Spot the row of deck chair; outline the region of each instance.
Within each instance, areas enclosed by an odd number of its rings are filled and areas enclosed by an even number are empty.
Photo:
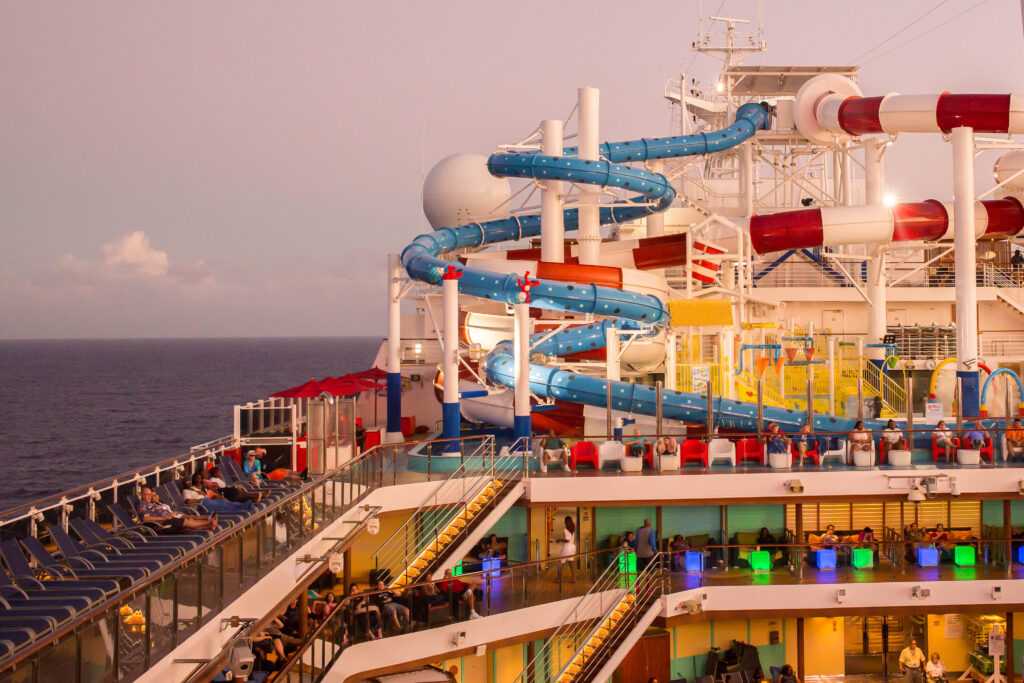
[[[59,553],[59,557],[52,554],[36,537],[0,541],[0,555],[7,570],[0,572],[0,659],[23,647],[37,642],[93,606],[185,555],[211,537],[212,532],[200,530],[161,535],[137,517],[138,499],[128,496],[130,511],[117,502],[106,505],[117,524],[115,533],[90,520],[75,518],[67,522],[77,539],[59,525],[49,527],[49,533]],[[268,506],[294,491],[297,485],[290,482],[271,481],[258,489],[265,494],[257,509]],[[237,462],[225,456],[220,462],[222,476],[228,484],[253,490]],[[160,497],[175,508],[188,511],[179,482],[171,482],[155,489]],[[219,523],[230,526],[243,521],[248,514],[217,513]]]

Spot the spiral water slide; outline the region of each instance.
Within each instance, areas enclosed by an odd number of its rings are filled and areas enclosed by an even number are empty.
[[[769,112],[757,103],[746,103],[738,109],[735,122],[722,130],[694,135],[601,144],[601,161],[575,159],[576,148],[566,148],[564,157],[519,152],[497,153],[488,158],[488,169],[495,176],[547,180],[561,180],[638,192],[631,205],[600,208],[601,224],[631,221],[669,208],[676,194],[666,178],[622,163],[723,152],[745,141],[766,124]],[[576,326],[552,335],[536,334],[531,337],[531,353],[556,356],[603,347],[607,325],[623,329],[648,329],[652,334],[669,321],[665,303],[658,297],[571,277],[575,273],[583,279],[593,266],[562,264],[558,280],[543,277],[530,289],[531,307],[607,317],[603,322]],[[540,235],[541,228],[539,214],[445,228],[417,236],[402,252],[402,264],[412,278],[438,285],[447,267],[460,271],[459,292],[484,299],[517,304],[520,291],[517,274],[497,273],[440,259],[441,254],[458,249],[483,246]],[[606,408],[611,384],[612,408],[625,413],[656,415],[656,393],[653,387],[599,378],[531,363],[530,368],[530,389],[536,396]],[[668,391],[662,396],[664,418],[702,423],[706,418],[706,398],[696,393]],[[499,342],[480,365],[489,382],[513,388],[515,382],[512,341]],[[716,399],[712,405],[717,422],[727,428],[751,431],[756,430],[756,405],[727,399]],[[765,406],[763,417],[793,431],[806,420],[803,412]],[[849,430],[855,421],[818,414],[813,427],[825,431]],[[573,231],[579,226],[577,209],[564,210],[564,229]]]

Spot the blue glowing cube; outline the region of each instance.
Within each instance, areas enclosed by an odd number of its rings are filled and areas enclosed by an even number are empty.
[[[1024,564],[1024,545],[1020,545],[1018,549],[1017,555],[1019,563]]]
[[[922,546],[917,548],[916,554],[919,566],[924,567],[936,567],[938,564],[939,554],[937,548],[930,546]]]
[[[484,574],[485,578],[489,578],[494,579],[499,578],[500,575],[501,559],[497,557],[490,557],[482,559],[482,569],[485,573]]]
[[[689,573],[698,573],[703,571],[704,560],[702,552],[694,551],[688,551],[684,553],[685,571]]]
[[[837,565],[837,552],[833,549],[822,549],[814,551],[814,559],[816,567],[820,570],[835,570]]]

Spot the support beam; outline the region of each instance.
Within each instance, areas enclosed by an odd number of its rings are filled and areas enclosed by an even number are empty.
[[[613,381],[618,381],[621,379],[620,356],[620,341],[615,329],[609,326],[606,330],[606,352],[607,356],[606,369],[606,379]]]
[[[802,680],[806,677],[805,670],[805,627],[804,618],[798,616],[797,621],[797,669],[796,674],[798,679]]]
[[[451,440],[444,443],[442,450],[446,453],[459,453],[460,445],[457,440],[461,434],[461,420],[459,398],[459,310],[458,272],[452,269],[443,276],[442,286],[443,304],[443,340],[444,344],[442,369],[444,380],[443,388],[442,421],[443,426],[442,437]]]
[[[600,197],[600,188],[592,185],[582,185],[580,189],[580,201],[578,234],[579,244],[579,263],[583,265],[599,265],[601,236],[600,231],[598,202]],[[599,156],[599,89],[584,86],[578,90],[578,158],[583,159],[597,160]]]
[[[1016,668],[1014,642],[1014,612],[1006,612],[1005,646],[1006,650],[1005,654],[1006,668],[1006,680],[1011,683],[1015,680]]]
[[[560,263],[564,261],[564,226],[562,204],[563,182],[559,180],[546,180],[541,182],[541,260],[547,262],[556,262]],[[563,153],[563,122],[559,120],[544,120],[542,124],[542,150],[545,155],[561,157]]]
[[[740,167],[741,189],[743,208],[743,216],[752,216],[754,212],[754,204],[755,196],[753,170],[753,155],[752,144],[749,140],[740,146]]]
[[[530,328],[529,303],[516,303],[514,307],[514,373],[515,377],[514,402],[514,438],[530,437],[531,433],[530,409],[529,370],[529,342]]]
[[[665,217],[664,212],[656,212],[646,217],[646,238],[663,236],[665,233]],[[650,162],[649,165],[651,172],[659,174],[664,174],[664,160],[658,159]]]
[[[974,140],[973,129],[969,127],[957,127],[952,130],[953,174],[953,201],[957,358],[957,376],[961,382],[960,404],[964,416],[974,417],[979,415],[979,375],[977,367],[978,358],[975,211],[974,155]]]
[[[867,279],[864,287],[867,300],[867,342],[872,345],[881,343],[886,331],[886,323],[887,293],[883,275],[884,257],[881,247],[875,243],[868,246]],[[864,150],[866,205],[879,205],[883,203],[884,187],[883,145],[880,139],[870,138],[865,141]],[[871,359],[879,362],[884,360],[884,349],[877,347],[869,347],[868,352]]]
[[[387,369],[387,412],[385,441],[390,442],[399,442],[404,440],[401,429],[402,406],[401,351],[401,310],[400,303],[402,266],[399,254],[389,254],[387,274],[388,280],[388,338]]]

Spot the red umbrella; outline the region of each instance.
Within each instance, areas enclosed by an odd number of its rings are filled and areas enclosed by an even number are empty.
[[[297,398],[306,397],[314,397],[319,395],[323,390],[320,383],[312,377],[310,380],[300,385],[272,394],[273,397]]]
[[[348,375],[342,377],[326,380],[321,383],[323,390],[328,392],[335,396],[349,396],[364,391],[371,391],[381,388],[376,383]]]
[[[359,377],[359,378],[378,381],[386,378],[388,373],[384,370],[379,368],[374,367],[359,372],[351,373],[351,376]]]

